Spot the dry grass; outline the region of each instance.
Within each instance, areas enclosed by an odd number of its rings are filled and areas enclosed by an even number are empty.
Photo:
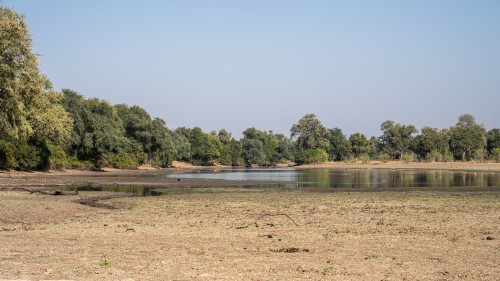
[[[17,192],[0,192],[0,279],[151,280],[319,280],[323,279],[346,280],[499,280],[500,273],[500,192],[313,192],[302,190],[222,189],[198,189],[189,193],[173,193],[158,197],[128,198],[115,199],[107,201],[120,209],[103,210],[72,203],[73,197],[57,197]]]

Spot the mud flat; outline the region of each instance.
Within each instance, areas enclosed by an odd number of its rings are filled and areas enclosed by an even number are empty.
[[[22,279],[127,280],[406,280],[499,280],[500,271],[500,191],[440,191],[316,192],[312,190],[222,187],[189,189],[185,192],[166,192],[164,196],[113,198],[115,193],[81,192],[77,195],[57,196],[21,191],[2,191],[0,197],[0,280]],[[107,199],[98,202],[109,207],[103,208],[79,204],[74,201],[108,195]]]

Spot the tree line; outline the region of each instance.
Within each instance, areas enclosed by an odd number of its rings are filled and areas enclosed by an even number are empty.
[[[224,129],[205,133],[199,127],[191,128],[180,127],[174,130],[167,128],[165,121],[159,118],[153,118],[144,108],[122,104],[113,105],[104,100],[93,98],[89,99],[72,90],[55,91],[48,78],[39,72],[37,56],[32,52],[32,40],[23,17],[7,7],[0,7],[0,167],[6,169],[93,168],[107,167],[134,168],[145,164],[167,168],[174,160],[189,162],[196,165],[261,166],[271,166],[281,163],[292,163],[302,164],[332,161],[349,161],[392,160],[411,161],[500,160],[500,129],[487,130],[470,115],[462,115],[456,124],[446,129],[424,127],[419,131],[412,125],[403,125],[390,120],[381,123],[381,135],[368,138],[359,132],[346,137],[339,128],[328,129],[312,114],[308,114],[291,126],[290,136],[251,128],[244,130],[242,139],[236,139]]]

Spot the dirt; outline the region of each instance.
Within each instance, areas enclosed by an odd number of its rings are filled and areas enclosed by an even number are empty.
[[[206,280],[500,280],[500,188],[431,191],[425,190],[380,191],[332,191],[328,190],[237,187],[229,181],[181,180],[153,176],[159,171],[147,169],[134,171],[31,173],[0,173],[0,215],[0,280]],[[76,194],[56,196],[16,189],[20,188],[48,190],[68,185],[88,185],[171,186],[161,197],[125,197],[131,194],[106,192],[80,192]],[[204,184],[217,187],[187,188]]]

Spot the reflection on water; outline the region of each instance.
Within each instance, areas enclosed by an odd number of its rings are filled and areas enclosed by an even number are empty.
[[[492,187],[500,187],[500,172],[447,171],[445,170],[401,170],[379,169],[361,169],[357,170],[351,169],[330,169],[326,168],[310,169],[277,168],[261,169],[219,169],[202,171],[194,173],[176,174],[167,175],[167,177],[176,178],[195,178],[252,181],[279,181],[291,183],[297,186],[306,187],[338,188],[397,187]]]

